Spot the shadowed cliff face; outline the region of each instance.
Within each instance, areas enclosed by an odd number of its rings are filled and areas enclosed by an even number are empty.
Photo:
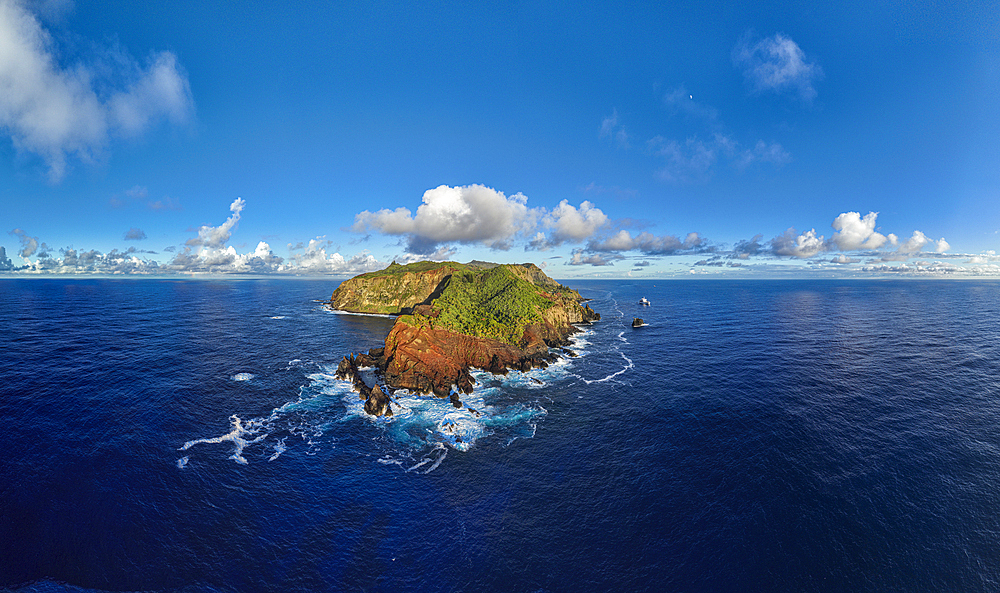
[[[474,384],[469,369],[478,368],[494,373],[544,367],[557,358],[548,348],[564,345],[568,336],[578,330],[572,325],[597,320],[600,316],[581,304],[581,296],[577,292],[560,285],[532,264],[514,265],[436,263],[423,262],[406,266],[395,265],[382,272],[362,275],[346,282],[334,292],[331,306],[354,312],[379,313],[408,313],[399,317],[386,339],[384,348],[373,350],[368,358],[379,371],[389,389],[401,389],[447,397],[455,386],[460,393],[471,393]],[[372,410],[391,414],[391,405],[381,403]],[[358,388],[363,398],[372,390],[362,383]]]
[[[330,306],[335,309],[356,313],[387,314],[394,315],[408,312],[417,305],[428,300],[443,280],[461,268],[461,264],[445,263],[432,268],[422,267],[417,264],[402,266],[394,264],[385,270],[361,275],[344,282],[335,290],[331,298]]]

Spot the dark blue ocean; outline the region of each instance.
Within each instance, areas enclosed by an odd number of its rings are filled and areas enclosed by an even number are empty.
[[[0,591],[92,591],[998,591],[1000,585],[1000,283],[967,281],[570,281],[605,318],[575,338],[576,356],[543,370],[497,378],[480,374],[476,392],[462,399],[481,416],[434,398],[402,395],[389,421],[364,416],[358,397],[331,375],[342,355],[381,345],[392,319],[338,314],[322,308],[338,282],[325,280],[0,279]],[[636,315],[649,325],[632,330]]]

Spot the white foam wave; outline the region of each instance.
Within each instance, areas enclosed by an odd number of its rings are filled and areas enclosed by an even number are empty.
[[[177,460],[176,464],[178,468],[183,469],[187,464],[189,460],[189,456],[185,456]]]
[[[362,316],[395,319],[398,315],[390,314],[383,314],[367,313],[351,312],[332,308],[327,304],[321,308],[328,312],[340,315]]]
[[[271,316],[270,319],[281,320],[279,319],[284,319],[287,317],[283,315],[279,315],[277,316]]]
[[[432,451],[419,462],[405,471],[408,473],[418,469],[429,463],[432,463],[429,468],[418,473],[427,474],[438,468],[447,456],[447,448],[442,444],[438,444]],[[436,457],[433,455],[437,453]]]
[[[287,448],[285,444],[285,441],[287,437],[283,437],[277,441],[277,442],[274,446],[274,453],[268,460],[269,462],[273,461],[279,457]]]
[[[398,391],[391,395],[393,415],[389,417],[374,417],[364,412],[364,402],[353,389],[351,383],[336,379],[333,365],[319,365],[319,371],[307,374],[297,397],[274,408],[269,414],[245,421],[235,414],[231,415],[232,429],[225,435],[188,441],[180,449],[186,450],[197,444],[232,442],[234,448],[230,459],[247,465],[244,449],[271,437],[269,451],[262,452],[260,460],[274,461],[289,451],[297,437],[307,445],[306,455],[313,455],[336,440],[336,435],[344,430],[344,423],[365,420],[358,428],[381,431],[372,440],[385,456],[376,460],[383,465],[394,464],[422,474],[439,468],[451,448],[466,453],[484,439],[493,438],[505,446],[520,438],[533,438],[539,422],[548,412],[538,401],[548,396],[547,388],[575,375],[571,372],[576,358],[561,357],[544,369],[533,369],[525,372],[511,371],[506,375],[495,375],[474,369],[475,388],[472,394],[460,394],[461,407],[456,408],[449,399]],[[588,329],[571,336],[571,347],[578,351],[581,345],[589,345],[595,330]],[[371,385],[378,377],[371,369],[362,371],[365,381]],[[253,378],[252,373],[237,373],[231,379],[245,382]],[[292,359],[285,370],[304,365],[301,359]]]
[[[206,443],[220,443],[229,441],[234,444],[234,451],[230,458],[241,464],[247,464],[247,460],[242,455],[243,450],[247,445],[261,441],[267,435],[262,435],[248,441],[244,436],[256,434],[260,431],[258,427],[252,425],[245,427],[239,417],[234,414],[230,418],[233,427],[232,431],[224,435],[217,437],[192,440],[187,442],[177,450],[186,450],[195,444]]]

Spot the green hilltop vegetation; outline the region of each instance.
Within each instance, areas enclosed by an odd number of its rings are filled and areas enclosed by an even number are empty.
[[[543,322],[542,312],[554,306],[553,301],[543,296],[538,287],[518,277],[506,266],[499,266],[491,269],[478,271],[466,270],[454,273],[447,281],[439,297],[433,301],[429,315],[414,315],[402,320],[409,324],[429,323],[431,327],[447,329],[458,333],[497,340],[517,346],[526,326]]]
[[[527,326],[544,323],[544,313],[558,304],[579,307],[580,294],[557,283],[532,264],[499,265],[482,262],[463,264],[452,262],[420,262],[406,265],[393,264],[381,271],[364,274],[347,281],[335,291],[331,304],[334,308],[363,312],[406,313],[398,320],[411,326],[438,328],[476,337],[487,338],[518,346]]]
[[[381,270],[360,275],[356,278],[373,278],[397,276],[408,273],[417,273],[438,270],[443,268],[456,269],[465,269],[467,265],[454,262],[445,262],[423,261],[402,265],[393,261],[389,266]]]

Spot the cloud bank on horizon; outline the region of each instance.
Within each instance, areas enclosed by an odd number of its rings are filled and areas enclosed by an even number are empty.
[[[830,223],[835,232],[827,240],[813,229],[800,234],[793,228],[765,242],[760,234],[731,246],[715,243],[693,231],[681,236],[655,234],[626,228],[635,222],[610,219],[600,208],[586,200],[576,207],[564,200],[552,209],[528,206],[528,198],[520,193],[510,196],[483,185],[454,187],[442,186],[426,191],[415,215],[406,207],[359,212],[350,231],[360,234],[375,232],[398,240],[403,250],[392,259],[401,262],[453,259],[464,245],[503,253],[518,247],[524,251],[544,251],[566,244],[573,248],[564,265],[602,267],[634,258],[638,268],[648,267],[650,258],[677,258],[681,256],[707,256],[690,266],[743,267],[757,263],[772,271],[777,262],[803,260],[813,264],[865,264],[854,269],[865,272],[936,272],[980,274],[994,273],[995,254],[965,255],[947,254],[950,246],[944,238],[934,241],[917,229],[904,241],[893,233],[883,234],[877,230],[877,213],[844,212]],[[363,251],[347,259],[338,252],[327,253],[333,242],[322,237],[288,246],[289,258],[278,257],[267,242],[261,240],[252,251],[241,253],[230,243],[247,202],[239,197],[230,204],[231,215],[218,226],[203,225],[180,247],[167,247],[175,255],[165,264],[147,256],[156,253],[131,247],[105,253],[64,248],[54,249],[17,227],[8,233],[20,240],[23,265],[15,267],[5,251],[0,252],[0,271],[41,274],[237,274],[350,275],[383,269],[388,264]],[[922,262],[894,270],[885,262],[904,262],[929,256],[951,259],[964,258],[971,267]],[[126,241],[146,238],[142,230],[133,228],[125,234]]]
[[[813,263],[846,265],[867,262],[859,271],[886,272],[885,262],[900,262],[929,255],[947,259],[966,258],[968,263],[984,264],[994,260],[989,254],[973,262],[974,256],[949,254],[950,244],[943,238],[933,240],[917,229],[905,241],[894,233],[882,234],[877,229],[877,213],[843,212],[830,225],[835,231],[828,240],[813,229],[800,234],[793,227],[766,242],[758,235],[730,246],[713,242],[692,231],[680,236],[636,232],[626,227],[636,223],[627,220],[613,221],[593,203],[585,200],[577,207],[564,200],[554,209],[528,206],[528,198],[520,192],[511,196],[483,185],[457,187],[441,186],[425,192],[415,214],[406,207],[359,212],[351,231],[361,234],[373,231],[400,239],[407,250],[398,258],[403,261],[450,258],[457,254],[457,245],[474,245],[496,251],[508,251],[519,245],[524,251],[543,250],[562,244],[577,245],[565,265],[603,267],[631,257],[641,258],[642,267],[649,266],[649,257],[670,257],[706,254],[712,258],[694,262],[694,266],[717,265],[744,266],[754,259],[772,265],[783,260],[808,260]],[[899,271],[966,272],[972,274],[993,273],[988,267],[963,268],[953,265],[932,266],[923,261],[919,267],[902,267]]]
[[[297,275],[351,275],[382,269],[387,265],[366,252],[361,252],[348,259],[336,252],[326,252],[333,243],[319,236],[305,244],[288,245],[289,256],[287,260],[274,254],[268,243],[260,240],[253,251],[241,253],[229,242],[239,223],[246,201],[237,197],[230,205],[231,216],[218,226],[203,225],[196,230],[197,236],[187,240],[179,252],[176,245],[167,247],[164,251],[175,253],[167,263],[148,257],[157,253],[131,247],[121,251],[116,249],[106,253],[95,250],[79,251],[69,247],[53,249],[21,229],[14,229],[9,233],[20,240],[21,248],[18,254],[24,263],[18,267],[7,257],[5,248],[0,246],[0,271],[33,275],[50,274],[76,275],[93,274],[188,275],[194,274]],[[137,231],[145,238],[141,230],[132,228],[126,235],[126,240]]]

